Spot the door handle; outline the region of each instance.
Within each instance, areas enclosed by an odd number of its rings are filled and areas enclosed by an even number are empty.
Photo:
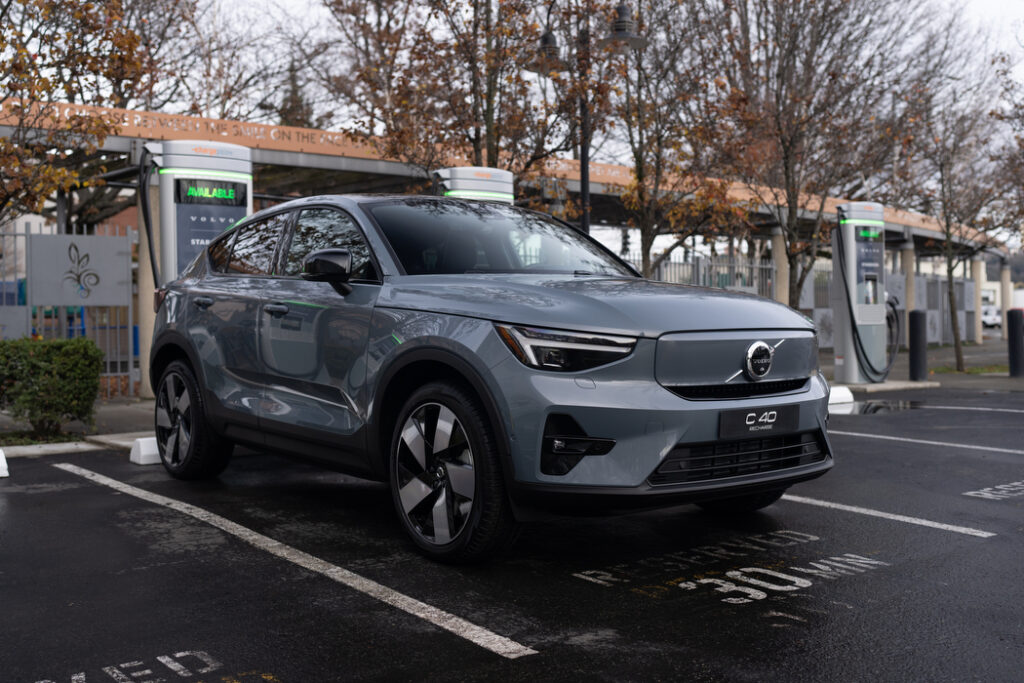
[[[214,299],[210,297],[204,296],[198,296],[193,299],[193,304],[198,307],[202,309],[206,309],[214,303]]]
[[[288,313],[290,309],[287,305],[278,303],[279,304],[268,304],[264,306],[264,311],[275,317],[279,317]]]

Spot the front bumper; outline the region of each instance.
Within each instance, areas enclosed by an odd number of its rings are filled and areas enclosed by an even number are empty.
[[[606,510],[618,508],[663,506],[782,488],[824,474],[834,464],[826,430],[828,385],[820,375],[812,375],[803,389],[783,394],[724,400],[687,400],[653,381],[656,341],[641,339],[630,358],[586,373],[565,374],[530,370],[511,358],[490,368],[501,390],[513,475],[509,488],[516,505],[568,511]],[[722,411],[767,408],[792,405],[797,413],[795,424],[782,435],[772,434],[766,438],[797,434],[812,435],[824,456],[814,461],[792,459],[780,468],[765,470],[756,466],[744,466],[697,481],[651,476],[682,447],[720,443],[719,422]],[[544,426],[551,415],[570,416],[589,437],[615,440],[615,446],[606,454],[585,456],[565,474],[545,473],[541,456],[544,445]]]

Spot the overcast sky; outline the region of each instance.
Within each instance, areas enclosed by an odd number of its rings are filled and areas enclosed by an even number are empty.
[[[1003,49],[1008,49],[1017,45],[1016,40],[1020,37],[1024,37],[1024,0],[961,0],[967,16],[981,27],[991,30],[993,39]]]

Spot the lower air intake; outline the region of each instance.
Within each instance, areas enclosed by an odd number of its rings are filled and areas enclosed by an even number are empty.
[[[779,471],[824,461],[827,455],[818,431],[767,438],[697,444],[678,445],[649,477],[648,482],[653,486],[703,482],[754,474]]]

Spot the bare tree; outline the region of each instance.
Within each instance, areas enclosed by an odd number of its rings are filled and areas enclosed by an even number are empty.
[[[629,148],[632,181],[621,194],[631,224],[639,230],[642,274],[647,277],[692,235],[729,233],[745,225],[745,207],[730,196],[731,181],[721,173],[719,148],[728,140],[729,126],[716,114],[723,94],[714,84],[716,62],[708,61],[697,45],[702,39],[698,13],[693,5],[670,0],[643,0],[640,5],[641,31],[647,41],[644,49],[631,52],[623,70],[621,94],[614,98],[616,120]],[[655,238],[665,233],[675,236],[673,244],[656,256],[651,253]]]
[[[303,53],[319,83],[334,99],[335,109],[348,114],[347,130],[355,139],[375,147],[384,157],[402,160],[425,171],[461,159],[473,164],[509,168],[521,179],[536,173],[540,163],[554,154],[571,148],[564,97],[548,98],[529,69],[535,61],[541,33],[531,4],[521,0],[456,0],[448,3],[435,0],[324,0],[332,18],[331,32],[320,40],[304,40]]]
[[[865,197],[875,190],[865,179],[876,179],[891,168],[892,149],[899,153],[900,120],[905,123],[909,93],[929,87],[946,60],[940,49],[949,41],[938,40],[932,6],[925,0],[693,0],[700,6],[707,38],[699,43],[707,61],[719,63],[719,77],[730,94],[721,112],[733,125],[738,136],[731,150],[730,167],[782,229],[785,238],[790,304],[796,307],[801,289],[829,233],[823,218],[826,197],[855,192]]]
[[[954,278],[955,270],[980,252],[999,245],[998,234],[1008,226],[1015,227],[1021,217],[1020,189],[1020,157],[1008,128],[992,111],[996,105],[997,93],[989,64],[981,64],[961,78],[950,79],[932,95],[923,118],[924,130],[917,142],[912,174],[906,183],[913,194],[912,208],[935,218],[942,230],[942,245],[957,371],[965,370]]]
[[[437,167],[446,141],[438,138],[436,147],[419,142],[438,134],[430,123],[436,116],[436,106],[431,91],[431,84],[411,81],[412,61],[429,10],[419,0],[323,0],[330,17],[329,28],[317,31],[308,29],[295,40],[297,49],[332,103],[332,108],[353,138],[373,145],[383,157],[402,160],[424,169]]]
[[[185,20],[183,27],[186,48],[179,63],[169,62],[166,69],[180,96],[166,106],[169,110],[212,118],[247,121],[260,119],[265,108],[259,107],[286,81],[289,58],[284,39],[273,16],[269,16],[258,8],[240,3],[229,5],[211,0],[203,0]]]

